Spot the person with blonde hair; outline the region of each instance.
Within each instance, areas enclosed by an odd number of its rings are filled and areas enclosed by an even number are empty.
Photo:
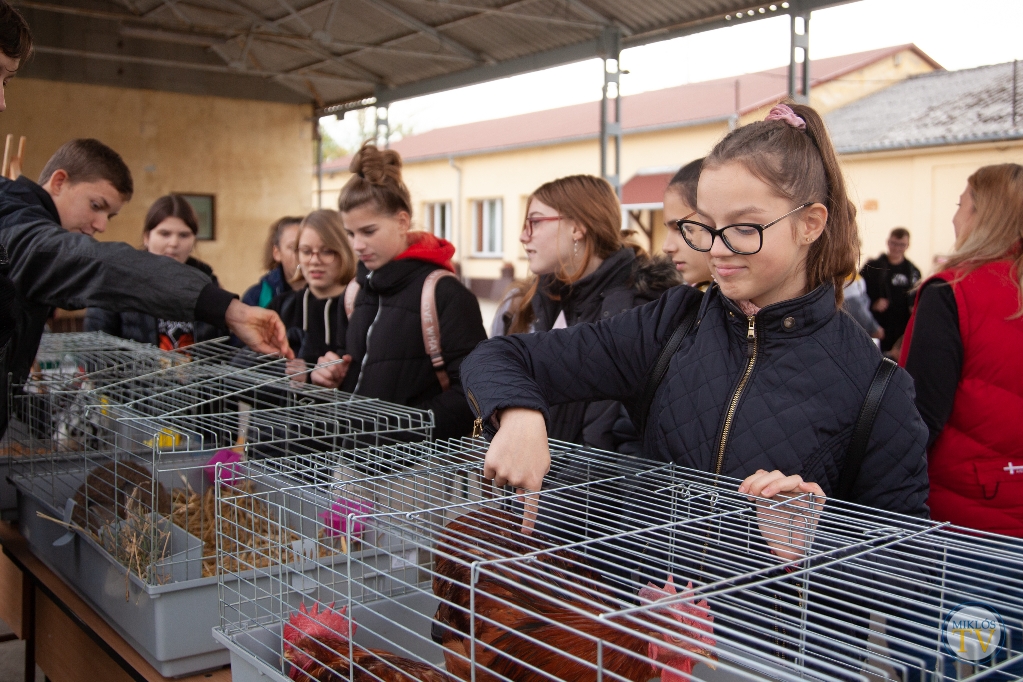
[[[471,434],[473,418],[461,386],[460,369],[462,361],[486,336],[477,299],[454,274],[454,245],[427,232],[412,230],[412,200],[401,174],[402,161],[399,153],[366,142],[350,161],[351,176],[339,195],[340,215],[351,246],[359,261],[356,277],[346,289],[344,306],[339,308],[338,350],[326,353],[320,361],[342,361],[317,367],[311,374],[313,383],[407,406],[432,410],[435,418],[434,438],[443,439]]]
[[[917,293],[915,309],[906,329],[900,361],[916,382],[916,404],[928,428],[929,507],[933,519],[992,533],[1023,538],[1023,365],[1023,204],[1023,166],[1012,163],[981,167],[969,178],[952,221],[956,242],[943,270],[924,282]],[[958,587],[983,602],[994,592],[1007,602],[1018,597],[1018,587],[1005,572],[1012,563],[993,559],[975,551],[965,555],[952,551],[946,560],[969,570],[962,574],[976,576]],[[1023,660],[1007,664],[1006,659],[1023,649],[1023,631],[1009,627],[1002,646],[995,647],[989,665],[1003,666],[984,680],[1023,680]],[[978,536],[995,552],[1012,550],[992,536]],[[1019,622],[1023,615],[1019,608],[999,614],[1006,623]],[[956,673],[946,658],[945,676],[953,679]],[[905,682],[914,682],[920,677],[912,676]],[[936,667],[925,660],[927,670]]]
[[[916,403],[929,429],[928,453],[931,488],[929,504],[933,518],[991,532],[1023,537],[1023,384],[1023,231],[1023,166],[1014,163],[981,167],[969,179],[952,221],[957,241],[944,269],[924,282],[917,295],[917,304],[905,336],[901,361],[916,382]]]
[[[318,358],[331,351],[337,351],[341,332],[337,319],[340,310],[343,306],[342,296],[347,285],[355,275],[355,258],[345,234],[339,212],[331,210],[317,210],[304,217],[299,224],[297,244],[298,272],[292,274],[292,278],[300,281],[304,278],[305,286],[296,291],[288,291],[277,296],[269,303],[268,308],[277,312],[287,328],[289,343],[296,351],[296,363],[291,369],[303,369],[302,362],[308,365],[315,364]]]

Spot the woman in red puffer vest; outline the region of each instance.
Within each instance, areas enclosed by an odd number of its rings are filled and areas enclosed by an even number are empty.
[[[1023,313],[1023,165],[1007,164],[982,167],[970,177],[953,220],[956,237],[955,249],[944,270],[925,281],[918,292],[915,310],[905,333],[901,363],[916,381],[917,405],[930,431],[928,451],[930,484],[929,504],[932,518],[990,532],[1023,537]]]

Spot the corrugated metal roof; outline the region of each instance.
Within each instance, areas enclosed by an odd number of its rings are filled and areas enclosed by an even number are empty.
[[[406,162],[451,156],[459,156],[596,138],[599,134],[599,101],[503,118],[437,129],[396,141],[390,146],[401,153]],[[624,134],[724,120],[736,114],[736,89],[738,85],[740,115],[782,99],[787,95],[787,68],[783,67],[740,76],[684,85],[622,97],[622,124]],[[929,57],[913,45],[904,45],[812,61],[811,67],[812,83],[815,87],[906,50],[912,50],[930,62]],[[346,158],[324,164],[325,171],[346,170],[350,159]]]
[[[1017,138],[1023,138],[1023,64],[1018,65],[1016,88],[1013,87],[1013,62],[957,71],[929,73],[912,77],[888,88],[831,112],[825,118],[839,154]],[[1013,125],[1013,92],[1016,96],[1016,121]]]
[[[608,54],[614,42],[624,48],[724,26],[741,24],[788,11],[789,2],[759,3],[743,0],[420,0],[11,0],[25,13],[37,40],[37,56],[24,70],[25,76],[282,101],[313,102],[319,107],[375,99],[386,102]],[[792,0],[793,5],[809,11],[853,0]]]

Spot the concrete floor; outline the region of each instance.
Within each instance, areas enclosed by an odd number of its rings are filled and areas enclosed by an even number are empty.
[[[6,642],[0,643],[0,682],[24,682],[24,654],[25,642],[21,640],[13,640]],[[41,669],[37,665],[35,682],[44,682],[45,677]],[[7,625],[0,621],[0,635],[5,635],[11,632]]]

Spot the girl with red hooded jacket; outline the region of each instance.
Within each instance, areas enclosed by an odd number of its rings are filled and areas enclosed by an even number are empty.
[[[454,244],[425,232],[410,230],[412,217],[410,192],[402,180],[400,154],[366,143],[353,158],[349,169],[353,175],[340,192],[339,206],[344,227],[359,262],[355,281],[345,290],[345,306],[339,306],[339,350],[320,357],[321,362],[342,359],[341,363],[317,367],[310,376],[313,383],[408,406],[433,410],[435,421],[434,436],[439,439],[470,435],[474,417],[466,401],[459,374],[461,362],[486,336],[477,299],[453,274]],[[439,322],[440,357],[430,359],[424,339],[423,286],[434,287],[435,316]]]

